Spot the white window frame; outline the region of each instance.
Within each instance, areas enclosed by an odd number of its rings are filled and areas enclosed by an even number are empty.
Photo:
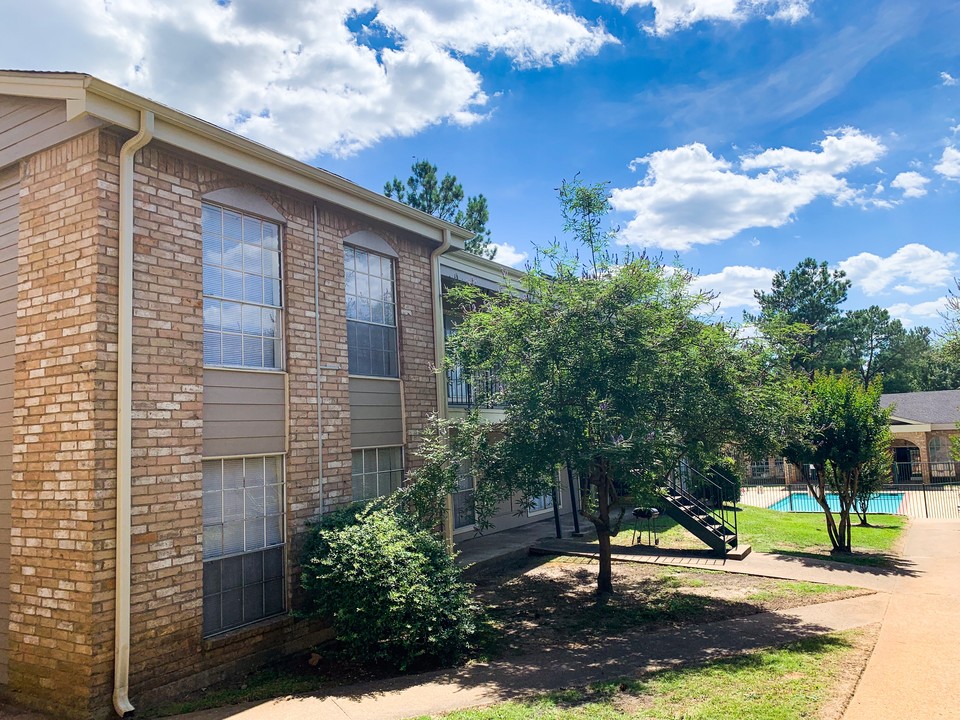
[[[397,285],[397,263],[395,258],[360,247],[346,244],[344,248],[345,310],[349,337],[351,323],[356,328],[384,328],[392,330],[395,342],[392,360],[396,374],[373,374],[363,371],[348,361],[349,374],[353,376],[398,379],[400,375],[400,346],[399,315]],[[374,302],[369,284],[371,277],[381,284],[386,281],[381,271],[375,276],[368,272],[362,272],[366,279],[368,290],[366,296],[360,292],[356,259],[360,254],[377,259],[381,266],[385,262],[389,264],[390,270],[389,284],[392,302],[377,301],[382,309],[382,321],[374,320]],[[369,319],[363,319],[363,303],[368,303]],[[349,273],[353,272],[353,291],[352,293]],[[350,257],[354,258],[353,266],[350,265]],[[391,318],[387,320],[388,307]],[[385,297],[381,288],[381,298]],[[350,349],[348,339],[348,354]]]
[[[351,494],[354,502],[364,502],[387,496],[403,485],[405,478],[405,464],[404,449],[402,445],[391,445],[374,447],[352,448],[351,457]],[[360,474],[361,478],[375,475],[377,486],[377,494],[369,497],[358,497],[355,491],[356,475],[353,471],[354,467],[354,455],[359,452],[364,461],[368,452],[376,452],[376,460],[377,470],[370,472],[366,472],[365,465]],[[388,470],[379,471],[380,451],[399,450],[399,467]],[[380,493],[380,475],[388,474],[399,472],[399,480],[396,488],[389,488],[392,483],[388,480],[388,491]]]
[[[280,604],[277,610],[269,613],[265,611],[247,620],[224,627],[222,620],[214,630],[208,630],[204,621],[203,637],[211,637],[236,630],[272,617],[281,616],[287,612],[287,584],[286,471],[284,454],[267,454],[205,458],[201,461],[205,467],[209,463],[220,463],[220,490],[211,492],[204,488],[203,496],[204,502],[202,557],[205,574],[210,572],[215,565],[218,574],[225,560],[246,568],[245,560],[261,554],[261,564],[268,553],[280,556],[280,576],[269,578],[261,577],[259,581],[236,586],[226,590],[238,590],[245,603],[245,589],[260,584],[261,593],[266,593],[267,582],[275,584],[279,579],[280,591]],[[242,490],[242,530],[244,537],[242,549],[226,552],[223,547],[223,529],[226,524],[224,510],[224,490]],[[223,481],[225,464],[243,461],[243,485],[239,488],[224,488]],[[264,480],[258,485],[247,485],[247,462],[264,462]],[[217,584],[221,588],[215,593],[207,593],[207,586],[210,579],[205,575],[201,596],[205,613],[208,608],[209,597],[216,594],[222,614],[224,589],[222,576]],[[263,542],[248,541],[246,524],[248,519],[263,519]],[[263,487],[261,514],[248,516],[248,505],[252,499],[254,508],[257,503],[248,490]],[[276,499],[278,512],[268,513],[268,501],[266,488],[270,485],[280,487]],[[279,518],[279,539],[269,542],[267,524],[269,518]],[[266,484],[266,461],[276,461],[278,483]],[[209,522],[216,514],[216,505],[211,509],[207,495],[218,495],[220,522]],[[221,533],[219,547],[208,540],[208,531],[218,527]],[[261,602],[266,606],[266,596],[261,594]]]
[[[208,241],[207,233],[201,228],[203,252],[204,356],[204,367],[251,371],[282,372],[285,366],[284,337],[284,302],[285,282],[283,270],[283,225],[273,220],[205,200],[201,206],[203,215],[210,209],[220,213],[222,239],[225,217],[238,217],[241,230],[239,249],[241,258],[239,267],[225,265],[222,245],[218,263],[207,262],[206,245]],[[223,342],[226,337],[239,338],[240,352],[240,364],[224,362]],[[228,304],[230,309],[238,312],[240,316],[239,330],[225,330],[223,320]],[[229,297],[225,290],[227,273],[240,277],[240,297]],[[248,298],[247,284],[251,278],[259,279],[260,302]],[[259,341],[259,362],[246,362],[246,353],[256,337]],[[276,248],[264,243],[263,226],[276,229]],[[246,234],[255,226],[261,228],[261,239],[258,245],[246,242]],[[220,344],[217,360],[208,356],[208,344],[214,336]],[[264,263],[276,253],[276,276],[266,273]],[[259,247],[258,260],[258,272],[253,272],[253,247]],[[267,301],[266,295],[269,285],[271,297],[276,283],[276,304]],[[273,352],[273,363],[267,364],[264,359],[268,352]],[[266,330],[273,315],[273,336],[269,335]],[[219,272],[219,294],[212,280]]]

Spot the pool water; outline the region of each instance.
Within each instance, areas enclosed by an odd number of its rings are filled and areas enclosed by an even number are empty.
[[[822,512],[822,508],[813,497],[806,493],[791,493],[790,496],[783,498],[768,508],[779,511],[806,512]],[[904,493],[895,493],[888,493],[876,494],[869,499],[867,513],[875,513],[896,514],[901,503]],[[828,492],[827,497],[828,504],[832,512],[839,512],[839,504],[838,495]]]

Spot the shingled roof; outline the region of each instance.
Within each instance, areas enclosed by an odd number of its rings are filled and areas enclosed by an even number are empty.
[[[945,390],[905,393],[887,394],[881,395],[881,405],[884,407],[895,406],[892,413],[894,417],[925,424],[954,424],[960,421],[960,390]]]

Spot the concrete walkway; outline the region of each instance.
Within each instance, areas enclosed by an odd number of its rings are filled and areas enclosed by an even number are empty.
[[[905,540],[903,553],[914,565],[914,572],[899,578],[884,616],[876,645],[845,716],[845,720],[867,720],[919,718],[926,720],[960,718],[960,520],[913,520]]]

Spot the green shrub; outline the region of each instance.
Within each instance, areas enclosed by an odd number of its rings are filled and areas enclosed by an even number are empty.
[[[470,595],[470,586],[461,580],[460,573],[442,540],[392,506],[377,503],[366,507],[351,507],[319,522],[305,548],[301,581],[308,600],[308,613],[330,620],[346,655],[358,663],[390,666],[402,670],[454,663],[463,658],[477,633],[478,609]]]

